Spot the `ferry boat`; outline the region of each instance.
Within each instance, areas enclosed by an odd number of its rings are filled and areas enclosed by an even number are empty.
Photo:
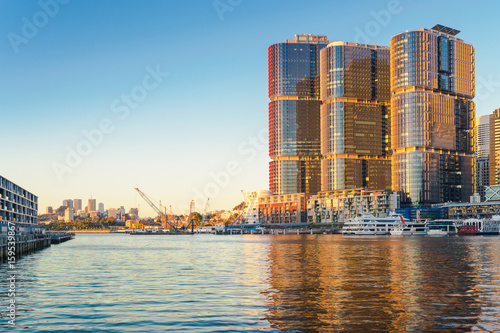
[[[396,235],[405,236],[420,235],[424,236],[428,234],[427,220],[416,220],[413,222],[401,222],[391,230],[390,235]]]
[[[392,213],[386,217],[375,217],[373,214],[366,213],[351,219],[349,219],[340,230],[343,235],[389,235],[392,228],[405,221],[402,215]]]
[[[490,219],[475,219],[473,218],[464,220],[463,225],[459,226],[458,230],[458,234],[463,235],[496,235],[500,234],[500,215],[495,215]]]
[[[440,236],[451,235],[456,235],[458,232],[458,227],[464,222],[461,220],[451,220],[439,219],[441,220],[436,220],[428,222],[428,230],[427,234],[430,236],[434,236],[436,235]]]

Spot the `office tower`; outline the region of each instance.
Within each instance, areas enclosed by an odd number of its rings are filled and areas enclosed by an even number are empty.
[[[104,205],[103,203],[99,203],[98,206],[98,212],[101,214],[105,213],[104,212]]]
[[[47,206],[46,209],[46,214],[53,214],[53,207],[51,206]]]
[[[489,117],[489,164],[489,179],[490,185],[499,185],[500,159],[500,109],[496,109]]]
[[[73,200],[69,199],[65,199],[67,200],[63,200],[63,206],[67,206],[68,207],[73,208]]]
[[[473,189],[473,173],[474,163],[473,148],[475,109],[473,99],[475,92],[475,55],[473,46],[456,37],[460,31],[436,24],[431,30],[423,28],[398,34],[391,38],[391,120],[393,157],[392,158],[392,186],[401,196],[401,204],[407,206],[419,206],[452,201],[468,201]]]
[[[74,213],[73,208],[68,207],[65,211],[65,222],[69,222],[74,220]]]
[[[82,199],[74,199],[73,202],[73,207],[75,212],[81,211],[82,209]]]
[[[391,189],[390,114],[390,54],[389,47],[348,42],[334,41],[321,50],[321,121],[322,185],[322,191],[362,188],[377,189]]]
[[[295,39],[270,46],[268,50],[269,96],[269,155],[271,159],[269,170],[269,176],[270,190],[277,195],[292,193],[315,193],[319,191],[321,186],[320,120],[319,77],[319,51],[328,44],[327,36],[309,35],[295,35]]]
[[[111,218],[116,219],[117,217],[118,212],[117,209],[113,208],[109,208],[108,211],[108,215],[107,213],[108,218]]]
[[[38,225],[38,197],[10,181],[0,175],[0,233],[7,234],[7,223],[10,222],[15,223],[18,225]]]
[[[89,199],[88,202],[88,213],[93,212],[91,211],[96,211],[96,199]]]
[[[476,117],[476,127],[474,132],[475,138],[474,142],[476,146],[475,150],[476,166],[476,192],[480,195],[481,201],[485,201],[485,186],[490,186],[489,171],[490,141],[490,116],[488,115]]]

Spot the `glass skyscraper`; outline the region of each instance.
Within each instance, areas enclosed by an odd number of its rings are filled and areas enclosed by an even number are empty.
[[[295,193],[318,193],[321,188],[320,116],[319,81],[319,51],[328,44],[327,36],[307,35],[296,35],[294,39],[270,46],[268,52],[269,80],[269,154],[271,159],[269,171],[270,190],[276,195]]]
[[[388,47],[356,43],[334,41],[320,52],[321,73],[321,99],[323,103],[321,107],[321,151],[323,156],[322,165],[322,191],[362,188],[377,189],[391,189],[390,110],[390,51]]]
[[[480,196],[483,202],[485,199],[485,187],[490,185],[489,172],[490,140],[490,132],[489,128],[490,124],[490,115],[485,115],[476,117],[475,132],[475,143],[476,173],[476,191]]]
[[[456,37],[459,31],[439,25],[429,29],[421,29],[400,33],[391,38],[391,120],[393,157],[392,164],[392,185],[394,190],[400,192],[402,205],[418,206],[451,201],[467,201],[473,190],[474,146],[474,130],[475,108],[472,100],[475,94],[475,54],[473,46]]]

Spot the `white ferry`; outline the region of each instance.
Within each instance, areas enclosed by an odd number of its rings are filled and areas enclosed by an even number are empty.
[[[435,236],[456,235],[458,232],[458,227],[464,222],[461,220],[452,220],[441,219],[437,220],[431,221],[428,224],[428,236]]]
[[[393,228],[391,230],[390,234],[393,235],[410,236],[415,235],[420,235],[424,236],[428,234],[427,220],[416,220],[412,222],[402,222]]]
[[[458,233],[462,235],[496,235],[500,234],[500,215],[495,215],[490,219],[477,219],[473,218],[464,220],[462,225],[458,229]]]
[[[341,233],[344,235],[386,235],[390,234],[392,228],[405,221],[402,215],[392,213],[386,217],[375,217],[374,215],[366,213],[354,218],[347,221],[341,229]]]

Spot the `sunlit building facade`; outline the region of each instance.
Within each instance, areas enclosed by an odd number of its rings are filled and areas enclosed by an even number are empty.
[[[485,187],[490,185],[489,172],[490,141],[490,136],[489,125],[490,119],[489,115],[476,117],[476,128],[474,133],[475,137],[474,144],[475,142],[476,174],[476,192],[480,195],[481,201],[485,201]]]
[[[391,124],[393,156],[392,161],[392,185],[394,190],[400,193],[402,206],[419,206],[451,201],[468,201],[473,191],[474,145],[474,134],[475,107],[472,99],[475,94],[475,54],[473,46],[456,37],[459,31],[438,25],[430,29],[423,28],[398,34],[391,39]]]
[[[14,223],[19,226],[38,225],[38,197],[5,178],[0,175],[0,233],[6,233],[7,231],[8,223]]]
[[[390,47],[357,43],[334,41],[322,50],[320,59],[321,77],[321,151],[323,156],[322,165],[322,191],[330,191],[359,188],[376,189],[391,189],[390,112]]]
[[[490,149],[489,154],[490,160],[489,171],[489,177],[490,185],[499,185],[500,157],[500,109],[496,109],[489,117],[489,147]]]
[[[270,46],[268,52],[269,80],[269,155],[271,159],[269,171],[270,190],[276,195],[294,193],[317,193],[321,187],[320,115],[319,80],[319,51],[328,44],[327,36],[307,35],[296,35],[294,39]]]

